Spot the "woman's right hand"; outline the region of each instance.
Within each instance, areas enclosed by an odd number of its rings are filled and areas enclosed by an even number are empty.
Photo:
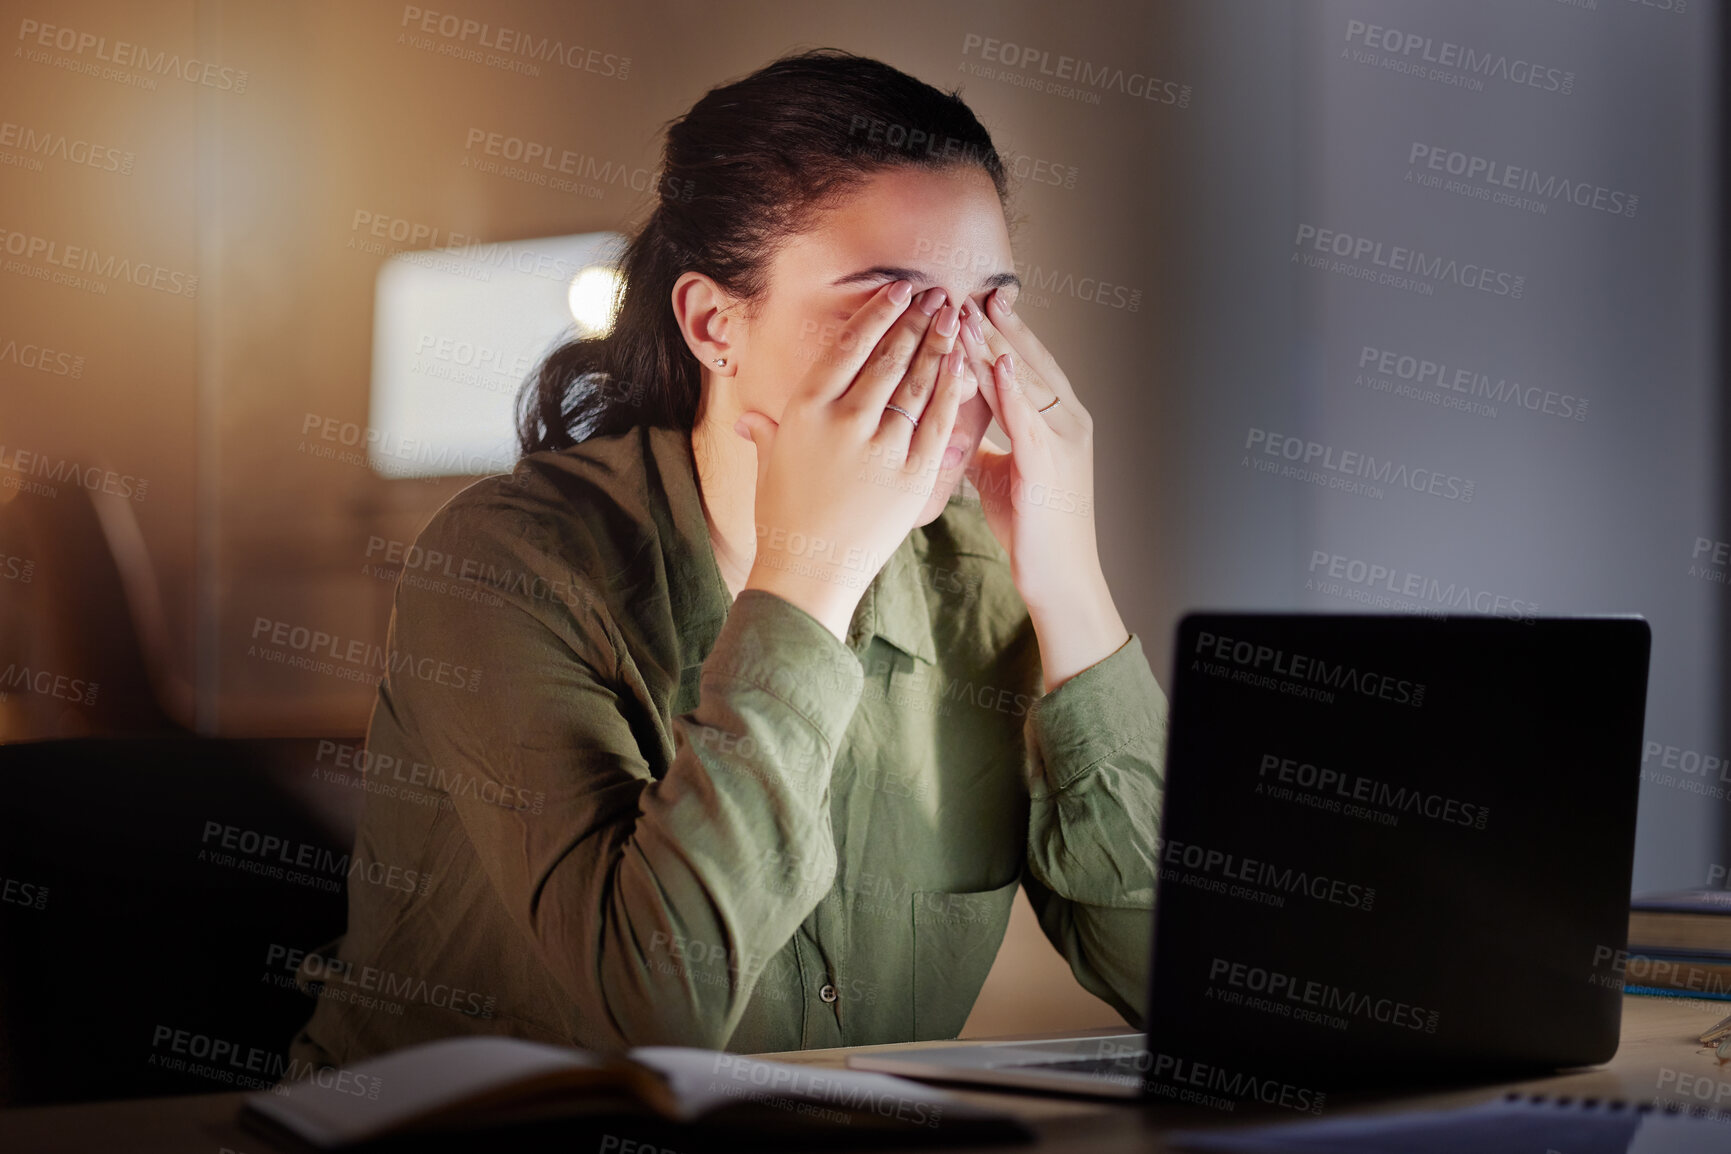
[[[755,496],[756,556],[745,586],[775,593],[809,613],[844,641],[862,592],[915,525],[935,485],[960,404],[977,388],[977,380],[957,343],[958,311],[936,287],[915,298],[908,280],[881,287],[848,321],[835,344],[820,351],[777,422],[758,410],[745,412],[735,429],[755,443],[759,476]],[[918,424],[887,406],[891,403],[913,415]]]

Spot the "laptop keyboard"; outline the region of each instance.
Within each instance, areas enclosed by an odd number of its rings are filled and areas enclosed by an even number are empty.
[[[1138,1063],[1138,1055],[1130,1054],[1118,1057],[1103,1057],[1072,1059],[1033,1063],[1018,1063],[1015,1068],[1048,1070],[1091,1075],[1116,1075],[1140,1078],[1147,1068],[1146,1059]]]

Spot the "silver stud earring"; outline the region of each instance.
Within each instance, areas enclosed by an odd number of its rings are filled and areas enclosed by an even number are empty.
[[[714,359],[714,364],[719,367],[725,367],[727,363],[727,359],[724,357]]]

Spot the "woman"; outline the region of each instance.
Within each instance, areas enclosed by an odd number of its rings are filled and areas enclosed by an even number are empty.
[[[764,1051],[950,1037],[962,1027],[1002,939],[1019,884],[1082,985],[1141,1023],[1166,704],[1137,639],[1124,629],[1101,572],[1093,533],[1090,419],[1064,375],[1012,308],[1016,284],[1005,221],[1006,175],[988,134],[962,102],[877,61],[829,50],[787,57],[706,96],[669,128],[658,205],[625,251],[623,296],[611,335],[567,344],[550,356],[524,394],[519,465],[453,497],[419,537],[469,588],[399,587],[390,629],[391,671],[381,685],[360,764],[370,782],[354,856],[418,880],[413,886],[352,883],[348,935],[298,962],[298,981],[321,1000],[293,1056],[328,1065],[455,1033],[507,1033],[606,1051],[653,1043]],[[980,443],[994,415],[1013,442],[1009,453]]]

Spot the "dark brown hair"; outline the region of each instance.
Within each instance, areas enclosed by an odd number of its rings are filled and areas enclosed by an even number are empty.
[[[882,62],[833,48],[784,56],[741,80],[711,90],[685,114],[668,123],[654,210],[626,243],[619,265],[622,282],[614,326],[606,336],[568,340],[545,357],[518,397],[518,441],[523,454],[568,447],[583,440],[645,425],[690,429],[695,423],[702,379],[699,365],[685,341],[670,304],[672,285],[686,271],[702,272],[733,296],[748,302],[761,298],[776,245],[808,228],[817,212],[840,201],[862,178],[901,165],[936,170],[961,165],[976,165],[990,175],[1002,204],[1009,194],[1004,166],[986,130],[956,92],[944,92]]]

